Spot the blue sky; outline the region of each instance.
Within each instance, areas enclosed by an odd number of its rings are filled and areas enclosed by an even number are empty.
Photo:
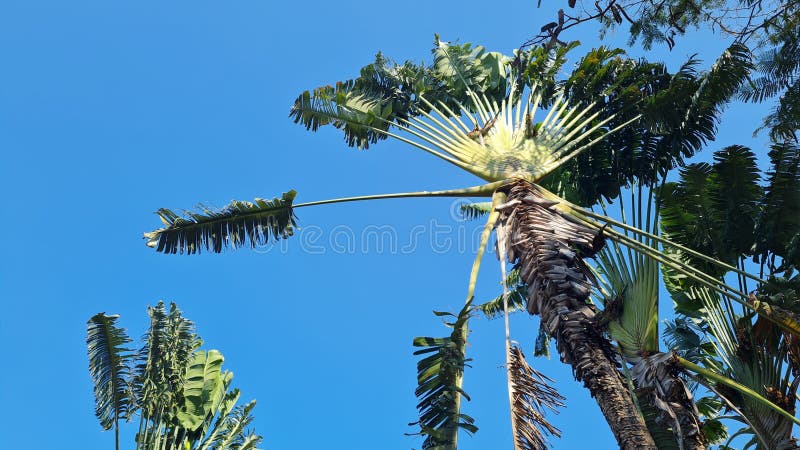
[[[0,379],[0,419],[6,428],[2,448],[60,448],[113,449],[113,433],[103,433],[95,418],[84,340],[86,319],[98,312],[119,313],[132,336],[139,337],[146,327],[146,306],[162,299],[175,301],[196,324],[208,347],[222,350],[245,399],[257,398],[255,425],[267,448],[419,449],[421,439],[404,435],[415,418],[413,336],[447,334],[431,309],[458,311],[465,297],[477,224],[454,221],[452,200],[403,200],[326,206],[297,210],[305,238],[289,240],[287,246],[192,257],[160,255],[145,247],[141,233],[161,226],[153,211],[160,207],[189,208],[200,202],[221,206],[234,198],[270,197],[292,188],[299,192],[297,202],[361,194],[464,187],[479,181],[401,144],[385,142],[363,152],[347,148],[335,129],[309,133],[286,117],[293,100],[301,91],[354,76],[379,50],[397,60],[427,60],[434,34],[508,53],[550,20],[552,8],[535,9],[535,2],[335,2],[211,1],[133,2],[7,0],[0,5],[0,135],[3,232],[0,236],[0,333],[5,363]],[[461,449],[510,448],[505,383],[502,320],[474,320],[465,386],[473,399],[463,411],[476,418],[480,431],[462,442]],[[558,360],[535,359],[535,366],[556,380],[568,406],[552,420],[565,433],[556,448],[614,448],[614,441],[595,404]],[[734,143],[763,147],[767,137],[751,138],[761,110],[740,107],[729,110],[714,149]],[[653,59],[667,58],[673,67],[695,51],[710,60],[724,43],[702,36],[681,41],[671,54],[659,48]],[[480,278],[476,299],[488,299],[498,293],[498,270],[490,255]],[[537,321],[520,315],[512,321],[513,336],[531,353]],[[368,231],[391,225],[398,240],[397,252],[370,243]],[[595,30],[588,25],[567,36],[597,46]],[[356,251],[339,251],[353,235]],[[131,431],[123,433],[127,449],[133,447]]]

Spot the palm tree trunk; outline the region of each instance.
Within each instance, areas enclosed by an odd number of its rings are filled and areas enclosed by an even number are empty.
[[[594,231],[567,220],[554,207],[553,203],[538,196],[530,183],[520,180],[508,187],[508,201],[497,208],[501,211],[501,226],[505,226],[508,237],[507,252],[510,262],[519,264],[521,277],[528,287],[527,309],[532,314],[538,314],[546,331],[554,338],[562,361],[572,366],[575,378],[582,382],[596,400],[622,450],[655,450],[656,446],[633,400],[628,387],[617,369],[616,354],[596,322],[597,310],[587,301],[593,277],[581,256],[595,254],[598,240]]]

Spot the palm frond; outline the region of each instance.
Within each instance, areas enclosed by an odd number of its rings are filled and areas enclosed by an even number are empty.
[[[505,95],[508,81],[507,67],[510,59],[501,54],[493,52],[486,52],[485,48],[479,45],[475,46],[469,43],[457,44],[441,41],[437,34],[432,52],[434,58],[433,69],[437,77],[445,82],[453,97],[459,99],[473,111],[479,107],[471,101],[473,95],[479,92],[498,101]]]
[[[603,318],[613,339],[619,343],[623,356],[630,362],[635,362],[641,354],[658,351],[658,339],[659,267],[656,261],[625,249],[618,243],[612,241],[611,245],[606,245],[597,256],[597,271],[606,286],[608,298],[604,300]],[[658,219],[655,213],[655,197],[653,191],[648,188],[644,193],[642,188],[634,185],[630,188],[631,192],[630,209],[620,200],[622,222],[629,222],[637,228],[654,231]],[[647,246],[650,241],[642,235],[633,238]]]
[[[186,368],[191,360],[194,352],[200,345],[200,339],[195,333],[193,322],[183,317],[181,312],[175,303],[170,303],[169,311],[162,300],[156,306],[147,308],[150,319],[150,325],[143,338],[143,345],[137,354],[134,375],[134,385],[138,403],[142,410],[142,419],[148,420],[155,416],[159,409],[172,411],[177,410],[182,394],[182,390],[186,374]]]
[[[387,137],[386,133],[392,125],[399,126],[401,120],[406,120],[427,108],[418,99],[423,95],[432,101],[442,101],[452,108],[457,108],[444,81],[437,77],[433,68],[408,62],[401,65],[395,63],[378,53],[374,62],[362,68],[357,78],[303,92],[294,102],[290,114],[295,123],[300,123],[309,130],[316,131],[320,126],[331,125],[343,131],[347,145],[364,149]]]
[[[157,213],[167,227],[144,234],[148,246],[167,254],[184,253],[189,254],[198,253],[203,249],[217,253],[228,247],[236,248],[248,243],[252,247],[266,244],[272,241],[287,238],[293,234],[295,219],[292,208],[292,203],[296,195],[296,191],[292,190],[273,200],[257,199],[253,202],[234,201],[219,211],[202,206],[200,212],[187,211],[183,217],[169,209],[159,209]]]
[[[256,435],[253,431],[249,431],[248,428],[254,419],[252,412],[257,402],[254,400],[246,404],[235,408],[226,418],[223,424],[223,428],[216,438],[211,448],[221,450],[243,450],[254,449],[262,440],[261,436]]]
[[[527,292],[527,288],[521,280],[519,274],[519,267],[514,267],[507,275],[504,285],[508,287],[508,314],[525,309]],[[502,315],[504,310],[504,301],[502,293],[496,297],[482,304],[475,306],[474,310],[480,311],[487,319],[493,319]]]
[[[547,436],[561,437],[560,430],[548,422],[545,418],[546,409],[557,413],[557,408],[564,406],[563,402],[564,398],[556,389],[549,385],[553,380],[538,372],[529,365],[518,346],[512,345],[510,349],[510,362],[509,367],[512,403],[512,420],[515,424],[516,436],[514,436],[515,449],[522,450],[543,450],[547,448]]]
[[[515,312],[525,310],[526,305],[527,287],[523,285],[518,285],[509,290],[508,303],[508,313],[511,314]],[[488,319],[493,319],[503,315],[503,296],[499,294],[499,296],[487,302],[476,306],[475,309],[479,311]]]
[[[490,213],[492,208],[492,202],[474,202],[476,203],[461,204],[459,210],[461,215],[464,220],[474,220],[486,215]]]
[[[664,330],[664,342],[668,350],[673,352],[682,357],[693,362],[698,363],[703,359],[713,354],[713,345],[708,340],[705,333],[694,319],[681,315],[671,320],[666,320]]]
[[[107,430],[117,426],[119,419],[128,419],[135,408],[135,404],[129,382],[131,370],[130,365],[133,355],[127,345],[133,341],[127,336],[125,330],[117,326],[118,315],[109,316],[103,313],[98,313],[87,322],[87,341],[89,364],[89,371],[94,385],[95,407],[95,414],[99,420],[102,427]]]
[[[800,146],[790,143],[773,144],[769,155],[772,167],[767,176],[767,183],[764,196],[760,202],[761,212],[757,220],[756,233],[757,239],[755,253],[763,260],[770,253],[783,257],[793,256],[787,263],[800,267],[800,253],[794,255],[789,251],[792,240],[800,231]]]
[[[470,399],[462,388],[463,373],[466,364],[469,360],[465,356],[468,321],[471,311],[469,301],[458,314],[442,313],[436,314],[454,316],[455,322],[445,324],[454,330],[449,336],[442,338],[418,337],[413,340],[413,346],[422,348],[414,352],[414,355],[428,355],[417,362],[418,384],[415,394],[420,401],[417,406],[419,413],[419,420],[410,424],[419,426],[420,430],[418,434],[425,436],[422,448],[427,450],[452,445],[456,442],[459,428],[474,434],[477,430],[473,418],[461,413],[461,398]]]
[[[217,413],[214,418],[213,424],[204,434],[196,450],[209,450],[213,444],[215,444],[219,438],[220,434],[224,432],[229,415],[233,413],[235,407],[240,397],[240,392],[238,388],[230,389],[230,379],[228,379],[225,386],[226,392],[223,401],[219,404]]]

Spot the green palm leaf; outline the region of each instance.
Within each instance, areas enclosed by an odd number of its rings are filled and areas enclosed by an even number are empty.
[[[134,385],[137,396],[137,402],[142,409],[142,419],[149,420],[156,416],[159,410],[177,410],[186,374],[186,368],[191,360],[194,352],[200,345],[199,337],[195,333],[193,322],[182,317],[182,314],[175,303],[171,303],[168,311],[162,300],[156,306],[147,308],[150,319],[150,325],[143,339],[144,343],[137,355],[136,365],[134,373]]]
[[[95,405],[95,413],[105,431],[115,427],[116,441],[116,448],[119,449],[119,442],[118,423],[120,419],[128,419],[135,408],[134,399],[129,384],[129,378],[131,371],[130,365],[133,355],[126,346],[131,342],[124,329],[117,327],[118,315],[107,316],[103,313],[98,313],[87,322],[87,339],[89,366],[89,372],[94,384]]]
[[[170,209],[161,209],[156,213],[167,226],[144,235],[147,240],[147,245],[161,252],[171,254],[178,253],[197,254],[203,249],[217,253],[228,247],[236,248],[248,243],[253,247],[291,236],[295,225],[295,220],[292,209],[292,203],[296,195],[296,191],[292,190],[273,200],[257,199],[253,202],[234,201],[220,211],[202,207],[200,212],[186,212],[185,217],[181,217]]]
[[[429,355],[417,362],[418,386],[415,392],[420,401],[417,406],[419,413],[419,420],[409,425],[419,425],[420,429],[419,434],[425,436],[422,448],[426,450],[434,450],[455,449],[459,429],[464,429],[472,433],[477,431],[473,418],[461,413],[461,398],[470,399],[462,388],[463,372],[468,360],[465,355],[468,320],[470,316],[470,303],[468,302],[458,315],[436,312],[440,316],[454,316],[456,321],[445,325],[454,329],[450,336],[444,338],[418,337],[413,340],[413,346],[423,348],[415,351],[414,355]]]
[[[774,144],[769,154],[772,165],[771,171],[767,174],[767,184],[764,196],[760,203],[761,209],[756,230],[757,239],[756,250],[762,261],[770,253],[789,259],[785,262],[800,268],[800,252],[792,251],[792,242],[800,233],[800,147],[794,143]]]
[[[258,444],[262,441],[262,438],[251,431],[247,429],[254,419],[252,412],[257,402],[254,400],[245,405],[236,407],[232,412],[224,421],[222,430],[217,437],[211,448],[217,450],[246,450],[255,449]]]

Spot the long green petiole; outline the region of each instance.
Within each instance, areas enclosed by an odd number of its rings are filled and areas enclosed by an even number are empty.
[[[325,200],[302,203],[293,205],[293,208],[297,208],[329,204],[350,202],[372,200],[402,198],[435,197],[469,197],[473,196],[480,197],[490,197],[494,191],[505,183],[505,180],[493,183],[461,189],[430,191],[421,191],[401,193],[383,194],[361,196],[349,197]]]
[[[715,382],[723,384],[737,391],[750,397],[765,406],[774,410],[784,417],[790,420],[794,423],[800,425],[800,421],[791,414],[768,400],[750,388],[733,380],[704,368],[676,355],[678,362],[685,368]]]
[[[615,220],[611,218],[579,207],[575,205],[569,204],[569,208],[573,210],[577,214],[583,214],[594,219],[602,221],[634,233],[641,235],[665,245],[678,249],[694,257],[734,272],[760,283],[765,283],[766,281],[754,275],[739,269],[736,267],[715,259],[679,244],[659,236],[644,231]]]
[[[473,297],[479,271],[482,259],[484,253],[490,236],[496,222],[500,215],[496,208],[500,204],[505,202],[506,195],[501,192],[495,192],[493,196],[492,209],[486,224],[481,235],[480,245],[475,258],[471,271],[467,296],[467,302],[471,301]]]

